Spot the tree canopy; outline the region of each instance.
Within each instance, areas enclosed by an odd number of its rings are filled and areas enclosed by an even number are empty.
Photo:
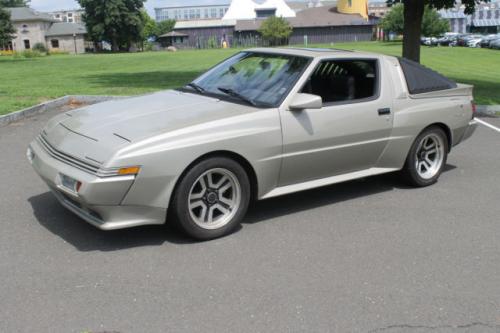
[[[6,10],[0,7],[0,47],[5,47],[14,37],[14,35],[16,31],[14,28],[10,19],[10,13]]]
[[[420,61],[420,39],[422,32],[422,24],[424,17],[425,5],[438,10],[441,9],[454,7],[457,2],[456,0],[387,0],[387,4],[390,6],[400,3],[404,3],[404,29],[403,33],[404,37],[403,42],[403,57],[418,62]],[[472,14],[475,10],[478,0],[461,0],[460,3],[465,6],[465,14]],[[483,0],[483,2],[490,2],[490,0]]]
[[[449,30],[449,24],[446,19],[442,19],[435,9],[425,6],[422,24],[422,36],[433,37],[441,35]],[[388,14],[382,19],[380,24],[383,29],[388,32],[394,32],[398,34],[404,34],[404,4],[396,4]]]
[[[29,4],[30,0],[0,0],[0,7],[27,7]]]
[[[292,32],[292,28],[288,22],[284,18],[280,17],[271,16],[264,21],[261,26],[259,30],[260,34],[262,35],[263,39],[269,42],[271,46],[283,44],[288,38]]]
[[[105,41],[111,43],[113,51],[124,50],[128,50],[132,44],[143,40],[144,17],[142,13],[144,0],[78,0],[79,4],[84,10],[83,19],[85,22],[90,38],[95,42]]]

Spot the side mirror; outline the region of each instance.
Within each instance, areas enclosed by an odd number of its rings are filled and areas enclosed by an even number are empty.
[[[298,111],[306,109],[321,109],[323,106],[322,96],[303,93],[297,93],[294,97],[288,108],[293,111]]]

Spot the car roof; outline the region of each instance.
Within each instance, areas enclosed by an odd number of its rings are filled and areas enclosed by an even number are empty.
[[[252,52],[278,54],[299,56],[319,58],[326,58],[337,57],[341,58],[346,57],[356,57],[363,56],[378,57],[382,57],[382,55],[374,53],[363,52],[330,48],[306,48],[288,47],[283,48],[252,48],[245,51]]]

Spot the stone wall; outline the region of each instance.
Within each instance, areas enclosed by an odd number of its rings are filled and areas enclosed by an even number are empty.
[[[31,50],[36,43],[41,43],[45,44],[45,32],[50,28],[50,23],[46,22],[15,22],[14,27],[16,30],[16,38],[12,40],[13,51],[21,52],[26,50],[24,41],[28,39],[30,46],[29,44]]]
[[[83,35],[76,36],[76,41],[72,35],[67,35],[65,36],[54,36],[46,37],[46,45],[50,51],[59,51],[68,52],[74,55],[75,51],[75,42],[76,44],[76,49],[77,53],[85,53],[85,44]],[[52,45],[52,40],[58,40],[59,44],[59,48],[54,48]]]

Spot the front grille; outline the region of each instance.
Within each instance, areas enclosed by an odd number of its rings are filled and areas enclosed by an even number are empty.
[[[99,171],[100,167],[96,165],[75,157],[60,151],[53,147],[43,136],[39,134],[38,141],[48,154],[54,158],[62,162],[94,175],[99,175]]]

